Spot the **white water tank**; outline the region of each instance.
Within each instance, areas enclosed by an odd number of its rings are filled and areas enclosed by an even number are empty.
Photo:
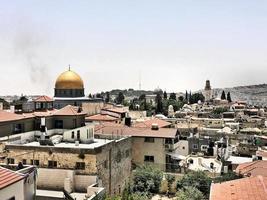
[[[65,178],[64,181],[64,190],[68,192],[69,193],[73,192],[72,191],[72,183],[70,178]]]

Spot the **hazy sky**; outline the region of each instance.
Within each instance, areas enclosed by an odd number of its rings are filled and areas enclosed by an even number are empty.
[[[99,0],[89,1],[34,0],[30,1],[24,0],[13,1],[0,0],[0,86],[1,84],[0,95],[11,94],[53,94],[54,83],[57,76],[71,65],[73,70],[80,74],[84,80],[87,93],[108,90],[115,88],[133,88],[138,89],[139,74],[141,74],[142,89],[153,89],[158,86],[170,92],[174,91],[195,90],[203,88],[206,79],[210,79],[212,87],[227,87],[252,84],[266,83],[267,75],[267,1],[235,0],[193,0],[160,0],[124,0],[120,1],[110,0],[103,1]]]

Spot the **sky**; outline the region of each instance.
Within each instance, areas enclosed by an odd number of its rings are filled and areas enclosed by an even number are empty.
[[[42,0],[14,0],[10,1],[0,0],[0,95],[17,94],[40,94],[53,95],[55,80],[60,73],[68,69],[68,65],[83,78],[87,94],[115,89],[139,88],[139,79],[141,83],[141,88],[152,90],[158,87],[169,92],[183,92],[188,89],[194,91],[204,88],[206,78],[210,80],[213,88],[266,83],[267,76],[267,1],[255,0],[221,0],[123,0],[119,1],[113,0],[90,0],[84,1]]]

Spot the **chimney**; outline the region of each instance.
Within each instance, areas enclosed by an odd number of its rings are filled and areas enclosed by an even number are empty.
[[[152,123],[151,130],[159,130],[159,128],[158,124],[154,123],[153,125]]]

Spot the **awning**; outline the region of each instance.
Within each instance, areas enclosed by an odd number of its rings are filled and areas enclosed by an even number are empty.
[[[176,153],[167,153],[167,155],[171,156],[173,160],[174,159],[178,160],[182,160],[186,159],[186,156],[180,155]]]

